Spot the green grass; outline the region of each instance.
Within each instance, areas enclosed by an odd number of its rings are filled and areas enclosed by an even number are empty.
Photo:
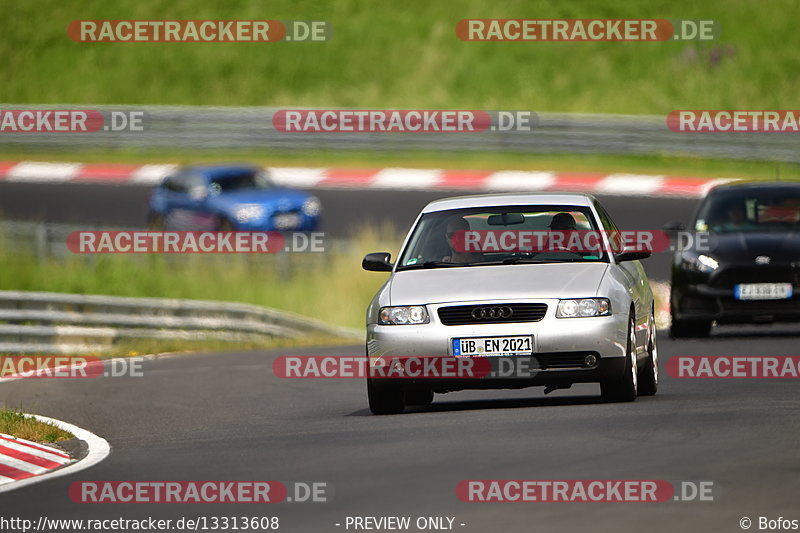
[[[666,114],[676,108],[796,108],[800,106],[800,33],[795,28],[800,6],[795,0],[732,0],[712,4],[687,0],[608,0],[601,5],[578,0],[510,0],[500,3],[472,0],[384,2],[295,0],[291,2],[247,2],[231,0],[139,0],[69,2],[0,0],[6,23],[0,33],[1,103],[121,104],[173,104],[524,109],[552,111]],[[653,18],[716,19],[722,26],[722,36],[714,42],[594,43],[519,42],[501,43],[462,42],[455,36],[455,24],[462,18]],[[313,19],[330,21],[335,31],[328,43],[77,43],[69,40],[65,28],[75,19],[165,19]]]
[[[53,443],[73,438],[72,434],[48,423],[41,422],[19,411],[4,409],[0,409],[0,433],[11,435],[20,438],[36,442],[49,443]]]
[[[363,328],[365,308],[387,275],[362,271],[360,265],[365,252],[388,251],[396,253],[399,243],[398,237],[386,229],[382,232],[365,230],[346,250],[330,249],[325,253],[280,254],[251,258],[240,256],[198,256],[132,255],[70,256],[64,259],[39,259],[34,255],[0,248],[0,290],[23,290],[144,297],[199,299],[244,302],[290,311],[340,326]],[[176,340],[172,349],[189,349],[190,343]],[[139,342],[129,350],[141,353],[148,349]],[[160,352],[168,349],[161,343],[154,343]]]

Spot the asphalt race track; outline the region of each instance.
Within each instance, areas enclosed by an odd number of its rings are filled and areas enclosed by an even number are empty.
[[[23,380],[0,385],[0,400],[10,406],[19,406],[81,426],[109,440],[112,455],[91,469],[0,495],[6,515],[28,518],[171,518],[207,516],[279,516],[282,532],[343,532],[346,516],[455,516],[455,531],[496,532],[740,531],[740,518],[751,517],[755,531],[759,516],[799,518],[796,496],[800,487],[800,412],[794,379],[674,379],[663,372],[668,358],[681,355],[800,355],[800,328],[791,325],[716,329],[711,339],[674,341],[661,331],[659,345],[663,381],[658,395],[623,404],[601,404],[598,385],[579,385],[544,396],[541,387],[519,391],[476,391],[437,395],[433,406],[408,408],[406,415],[370,416],[363,380],[284,380],[273,375],[272,363],[278,355],[362,355],[364,345],[251,352],[163,356],[143,362],[143,377]],[[278,480],[289,486],[295,482],[327,482],[329,502],[262,505],[75,504],[66,492],[71,482],[89,480]],[[456,484],[467,479],[641,479],[714,482],[713,501],[645,503],[464,503],[456,498]],[[44,186],[0,183],[0,208],[9,219],[34,218],[85,223],[139,225],[147,189],[132,187],[69,185]],[[343,236],[363,222],[381,219],[385,212],[398,227],[406,227],[424,203],[448,193],[353,191],[317,191],[326,209],[326,231]],[[623,227],[652,229],[674,218],[687,221],[697,201],[635,197],[606,197],[603,202]],[[667,253],[646,262],[652,279],[667,279]]]
[[[794,380],[677,380],[665,376],[659,395],[626,404],[600,404],[597,385],[583,385],[545,397],[539,389],[453,393],[438,397],[433,405],[396,416],[371,416],[366,408],[365,384],[360,380],[281,380],[272,374],[272,361],[278,354],[358,354],[362,346],[277,351],[173,356],[144,362],[144,377],[16,381],[0,386],[0,398],[10,404],[21,404],[81,426],[107,438],[113,447],[109,458],[89,470],[8,493],[0,497],[7,514],[32,518],[126,518],[236,515],[281,517],[281,531],[318,532],[344,531],[345,516],[364,515],[456,516],[456,530],[481,532],[528,531],[623,531],[738,531],[740,517],[789,516],[798,510],[800,413]],[[321,481],[329,484],[332,500],[326,503],[283,503],[271,505],[74,504],[66,496],[70,482],[90,480],[237,480]],[[714,481],[714,502],[615,503],[463,503],[456,498],[455,485],[464,479],[661,479],[671,481]],[[709,340],[677,342],[661,337],[660,356],[729,354],[798,355],[798,329],[725,330]]]
[[[133,185],[81,184],[48,184],[0,182],[0,216],[10,220],[31,220],[64,223],[140,228],[145,226],[148,200],[151,188]],[[323,204],[323,230],[331,237],[344,237],[367,225],[378,225],[388,221],[402,233],[406,232],[422,207],[434,199],[463,194],[463,192],[442,191],[340,190],[313,190]],[[599,198],[622,229],[652,230],[661,228],[665,223],[676,220],[688,223],[698,202],[694,199],[682,199],[639,196],[606,196]],[[644,263],[651,279],[664,280],[669,278],[669,253],[659,253]]]

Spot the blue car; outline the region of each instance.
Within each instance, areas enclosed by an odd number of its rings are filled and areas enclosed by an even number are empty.
[[[186,166],[164,179],[152,193],[149,204],[148,226],[154,229],[187,230],[297,231],[313,231],[319,228],[321,205],[317,198],[305,192],[276,186],[263,168],[243,165]]]

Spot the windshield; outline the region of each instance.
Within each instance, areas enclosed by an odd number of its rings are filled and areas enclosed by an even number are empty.
[[[778,189],[748,189],[739,190],[733,189],[721,191],[712,194],[701,207],[695,225],[695,230],[722,233],[747,232],[779,232],[794,231],[800,221],[800,188],[793,190],[784,188]]]
[[[452,266],[471,266],[525,263],[584,262],[607,262],[607,255],[603,249],[592,251],[569,251],[548,247],[544,250],[525,251],[524,247],[514,245],[510,247],[495,245],[502,235],[510,233],[510,241],[516,236],[574,232],[578,230],[599,230],[589,207],[547,205],[543,206],[499,206],[440,211],[424,214],[416,226],[400,258],[397,270],[420,268],[442,268]],[[469,236],[476,236],[472,242]],[[514,243],[523,242],[521,238]]]
[[[272,188],[273,184],[265,171],[259,171],[248,170],[216,176],[210,180],[209,188],[215,194],[237,191],[255,189],[265,189]]]

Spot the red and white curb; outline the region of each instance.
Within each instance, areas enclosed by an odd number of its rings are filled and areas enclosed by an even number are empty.
[[[72,462],[71,457],[66,453],[54,448],[0,433],[0,484],[4,484],[38,475],[63,466]]]
[[[703,197],[711,186],[732,180],[724,178],[715,179],[658,175],[503,170],[497,171],[481,171],[398,168],[334,168],[268,167],[276,183],[284,186],[310,189],[323,188],[406,190],[459,190],[496,192],[505,191],[578,191],[604,195],[641,196],[669,196],[689,198]],[[81,183],[105,183],[154,185],[178,167],[166,164],[149,165],[57,163],[24,161],[20,162],[0,162],[0,180],[11,182],[46,183],[76,182]]]
[[[69,455],[54,448],[6,435],[0,433],[0,493],[16,489],[46,480],[75,473],[97,464],[109,455],[110,447],[107,441],[86,430],[62,421],[38,415],[30,415],[42,422],[49,423],[69,432],[87,444],[88,454],[80,460],[73,460]]]

